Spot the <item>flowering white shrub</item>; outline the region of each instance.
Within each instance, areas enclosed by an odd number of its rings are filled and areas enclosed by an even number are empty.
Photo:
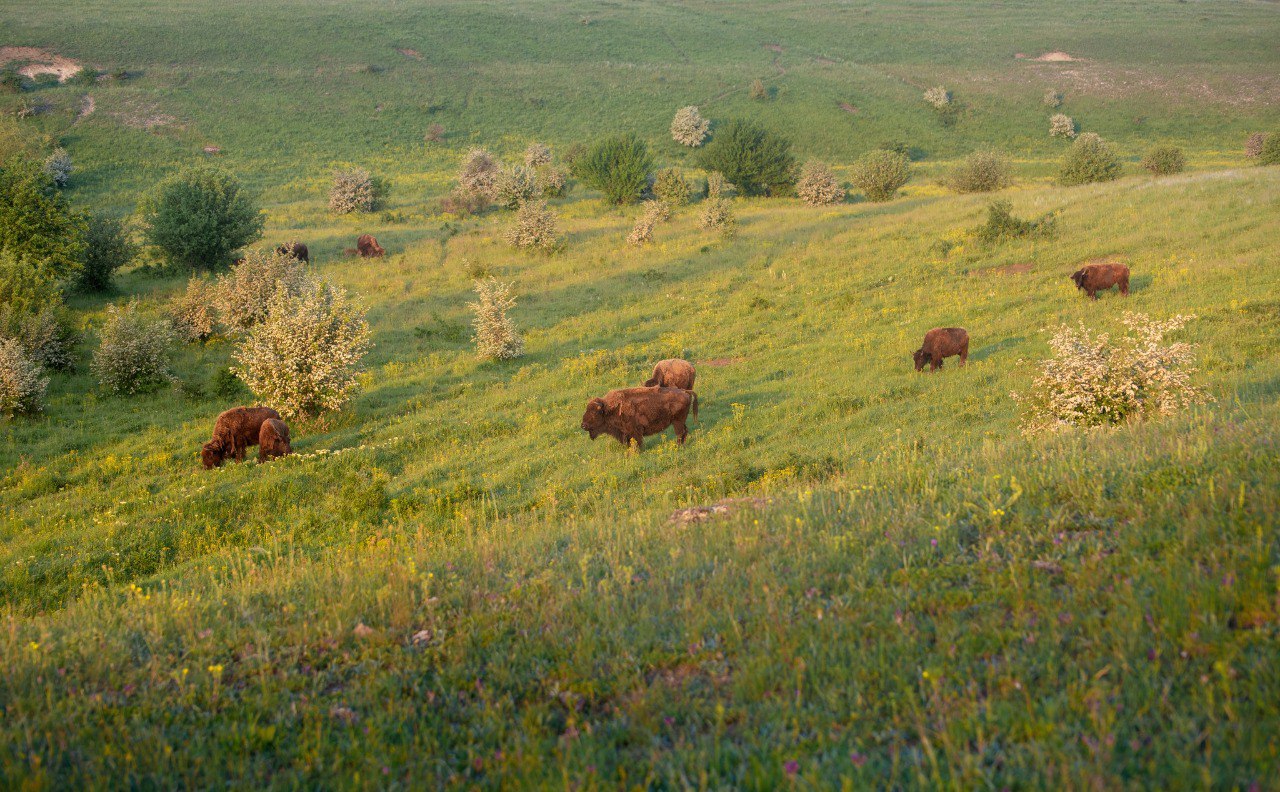
[[[475,315],[473,321],[474,334],[473,339],[480,359],[495,359],[502,360],[520,357],[523,353],[523,340],[508,312],[516,304],[512,291],[513,284],[501,282],[493,278],[475,282],[475,289],[479,301],[468,305]]]
[[[278,253],[273,250],[255,250],[247,253],[244,259],[219,278],[213,290],[214,305],[220,321],[232,331],[244,331],[265,319],[271,302],[281,286],[295,295],[307,281],[306,265],[291,255]]]
[[[525,167],[532,170],[551,163],[552,159],[552,154],[550,148],[544,144],[537,142],[532,142],[526,149],[524,156],[524,161]]]
[[[377,197],[374,181],[369,172],[362,168],[335,171],[328,201],[329,210],[337,214],[345,214],[357,212],[368,212],[373,211]]]
[[[671,206],[664,201],[658,200],[652,200],[644,203],[643,210],[628,238],[629,243],[635,245],[643,244],[651,240],[654,227],[659,223],[668,220],[671,214]]]
[[[63,147],[57,147],[44,162],[44,170],[53,180],[56,186],[60,188],[67,185],[73,170],[72,160],[68,152]]]
[[[363,311],[351,301],[344,290],[322,281],[309,281],[296,291],[280,286],[269,303],[266,318],[250,330],[235,350],[233,371],[263,402],[271,405],[286,417],[313,416],[325,410],[338,410],[353,396],[358,386],[359,365],[371,345],[369,327]]]
[[[1055,109],[1061,106],[1063,98],[1061,93],[1055,89],[1047,89],[1042,99],[1042,104],[1051,109]]]
[[[33,314],[17,310],[11,305],[0,305],[0,338],[10,338],[18,342],[27,357],[36,363],[49,369],[68,370],[74,366],[73,348],[77,339],[74,332],[55,310],[46,307]]]
[[[940,110],[945,108],[952,103],[952,95],[944,86],[938,86],[927,89],[924,94],[924,101],[936,109]]]
[[[189,280],[186,290],[171,301],[167,314],[176,336],[184,343],[192,343],[205,340],[215,333],[217,322],[217,287],[208,279],[197,276]]]
[[[731,183],[725,178],[723,174],[717,171],[713,171],[707,174],[707,187],[706,192],[707,198],[730,198],[736,195],[736,186]]]
[[[1061,113],[1056,113],[1050,119],[1050,137],[1059,137],[1074,138],[1078,132],[1074,121],[1071,117]]]
[[[42,409],[44,396],[49,380],[42,376],[41,366],[27,355],[22,346],[16,339],[0,338],[0,415],[7,417],[38,412]]]
[[[495,173],[490,191],[490,199],[504,208],[514,209],[534,197],[539,185],[537,175],[534,170],[521,166],[501,168]]]
[[[846,192],[828,166],[821,162],[811,161],[802,166],[795,188],[797,196],[806,203],[814,206],[836,204],[845,200]]]
[[[545,201],[530,200],[521,204],[517,212],[514,224],[505,233],[505,240],[516,248],[535,249],[551,253],[559,244],[556,216],[547,206]]]
[[[106,320],[100,332],[100,343],[91,363],[91,370],[104,388],[118,394],[134,394],[152,391],[174,380],[170,370],[170,358],[174,339],[168,321],[147,318],[138,311],[135,302],[123,308],[109,306]]]
[[[1049,341],[1054,356],[1043,362],[1028,394],[1012,394],[1023,408],[1024,433],[1030,434],[1079,426],[1113,425],[1154,415],[1164,416],[1207,399],[1203,391],[1192,384],[1194,345],[1168,342],[1164,337],[1195,317],[1177,315],[1160,323],[1142,314],[1127,313],[1123,321],[1129,332],[1113,345],[1108,334],[1093,335],[1086,327],[1061,326]]]
[[[692,147],[701,146],[706,140],[710,126],[710,121],[702,117],[699,110],[696,106],[687,106],[678,110],[674,116],[670,129],[673,140],[685,146]]]
[[[717,231],[724,237],[732,237],[737,231],[737,219],[733,212],[730,199],[718,196],[709,198],[704,203],[700,218],[700,225],[704,230]]]
[[[491,199],[493,193],[494,181],[499,169],[498,164],[491,153],[482,148],[472,148],[465,155],[458,174],[458,184],[464,191]]]
[[[536,172],[537,192],[546,197],[560,197],[564,195],[568,186],[568,176],[564,169],[548,164],[544,164],[538,168]]]

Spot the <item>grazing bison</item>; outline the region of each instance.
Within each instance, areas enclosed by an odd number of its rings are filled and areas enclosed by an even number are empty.
[[[961,328],[937,328],[927,331],[921,348],[913,353],[916,371],[921,371],[927,362],[931,372],[943,366],[943,358],[959,355],[961,366],[965,365],[968,356],[969,338],[967,331]]]
[[[279,419],[280,415],[273,409],[266,407],[242,407],[231,408],[220,414],[216,421],[211,440],[202,446],[202,462],[205,469],[211,469],[219,466],[229,457],[239,461],[245,458],[245,449],[249,446],[258,444],[263,423],[270,419]]]
[[[374,236],[367,234],[363,234],[357,240],[357,251],[359,256],[364,258],[377,257],[382,257],[385,253],[385,249],[380,246]]]
[[[694,366],[683,359],[667,359],[659,362],[655,365],[651,378],[644,383],[647,388],[653,386],[675,388],[692,391],[693,390],[696,373]]]
[[[289,255],[304,263],[310,263],[308,246],[303,243],[291,241],[276,247],[276,253],[282,255]]]
[[[603,397],[592,399],[588,404],[580,426],[593,440],[602,434],[607,434],[628,445],[633,441],[639,450],[643,445],[643,437],[660,433],[670,426],[674,426],[679,444],[683,444],[688,434],[686,422],[690,411],[697,416],[697,396],[692,391],[654,386],[612,390]]]
[[[1102,264],[1089,264],[1074,273],[1071,278],[1079,289],[1085,291],[1089,298],[1096,300],[1098,292],[1107,290],[1118,284],[1120,293],[1127,297],[1129,293],[1129,282],[1130,270],[1126,265],[1115,263],[1104,263]]]
[[[259,461],[264,462],[273,458],[286,456],[292,453],[289,428],[283,421],[276,418],[269,418],[262,423],[259,433]]]

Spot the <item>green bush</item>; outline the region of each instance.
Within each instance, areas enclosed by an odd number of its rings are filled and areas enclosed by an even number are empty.
[[[652,191],[657,198],[672,206],[680,206],[688,203],[692,192],[691,187],[678,170],[670,168],[658,172],[654,180]]]
[[[648,180],[653,168],[654,162],[646,144],[635,133],[602,139],[595,144],[573,162],[574,172],[584,183],[602,192],[611,204],[632,204],[639,200],[648,185]]]
[[[994,191],[1006,187],[1010,182],[1010,165],[1005,157],[995,151],[979,151],[969,155],[961,163],[945,180],[946,186],[959,193],[973,193]]]
[[[992,202],[987,209],[987,219],[984,225],[976,229],[974,233],[978,240],[985,244],[993,244],[1019,238],[1051,235],[1054,229],[1054,216],[1050,214],[1034,221],[1025,220],[1015,217],[1012,213],[1012,202],[1005,200]]]
[[[1058,179],[1060,184],[1067,186],[1078,185],[1113,180],[1120,175],[1121,165],[1115,148],[1095,133],[1082,133],[1063,157]]]
[[[226,172],[206,166],[199,166],[172,175],[161,181],[144,203],[144,227],[147,240],[161,250],[170,262],[193,269],[212,269],[227,263],[234,252],[260,238],[265,219],[234,178]]]
[[[40,165],[27,158],[16,157],[0,166],[0,302],[38,309],[58,298],[58,289],[80,269],[85,247],[85,224],[83,218],[72,211],[64,197],[56,191],[53,181]]]
[[[110,290],[114,273],[131,262],[137,253],[136,247],[130,238],[124,225],[120,220],[102,215],[91,215],[88,219],[85,235],[86,245],[82,266],[76,276],[76,284],[80,290],[98,292]]]
[[[698,160],[700,166],[710,172],[719,172],[748,196],[770,195],[774,196],[790,194],[794,186],[796,163],[791,151],[791,142],[752,122],[733,120],[718,129],[716,134],[700,153]]]
[[[1158,176],[1179,173],[1185,169],[1185,157],[1182,150],[1178,147],[1169,145],[1155,147],[1148,151],[1141,161],[1141,166],[1151,173]]]
[[[11,66],[0,70],[0,92],[14,94],[20,93],[24,90],[26,82],[25,78],[14,68]]]
[[[853,183],[861,190],[870,202],[884,202],[892,199],[909,178],[909,169],[907,157],[900,153],[880,149],[869,152],[855,163],[851,175]]]
[[[1263,141],[1258,154],[1258,162],[1262,165],[1269,165],[1280,164],[1280,132],[1267,134]]]

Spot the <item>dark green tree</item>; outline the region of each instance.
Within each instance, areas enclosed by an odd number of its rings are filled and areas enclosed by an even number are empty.
[[[144,204],[143,222],[147,241],[159,248],[171,262],[193,269],[213,269],[228,262],[235,251],[261,238],[265,219],[232,175],[218,169],[199,166],[172,175],[160,182]]]
[[[85,246],[85,221],[72,210],[39,164],[26,157],[17,156],[0,165],[0,254],[0,303],[7,303],[24,310],[39,310],[43,304],[59,300],[58,288],[80,270]]]
[[[653,159],[644,141],[634,134],[627,134],[608,138],[598,141],[574,159],[572,166],[573,173],[587,185],[602,192],[608,201],[615,204],[632,204],[639,200],[648,185],[648,180],[654,166]]]
[[[115,271],[128,264],[136,256],[136,247],[130,238],[121,220],[101,215],[93,215],[88,218],[86,233],[86,247],[82,266],[76,278],[76,286],[85,291],[107,291],[111,289]]]
[[[796,178],[796,163],[791,151],[791,142],[752,122],[733,120],[716,130],[711,141],[702,151],[698,160],[700,166],[709,172],[719,172],[747,196],[769,195],[774,196],[791,194]]]

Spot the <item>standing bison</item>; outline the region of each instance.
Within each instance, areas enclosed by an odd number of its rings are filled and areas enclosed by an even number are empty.
[[[292,453],[289,428],[283,421],[277,418],[269,418],[262,423],[259,433],[259,462],[265,462],[271,459],[286,456]]]
[[[1101,264],[1089,264],[1074,273],[1071,277],[1077,288],[1085,292],[1090,299],[1096,300],[1098,292],[1107,290],[1118,284],[1120,293],[1127,297],[1129,293],[1129,282],[1130,270],[1126,265],[1115,263],[1103,263]]]
[[[220,414],[216,421],[211,440],[202,446],[202,462],[205,469],[211,469],[219,466],[229,457],[239,461],[244,460],[246,447],[259,444],[263,423],[271,419],[280,419],[280,415],[276,410],[266,407],[242,407],[231,408]]]
[[[357,238],[357,251],[359,256],[365,258],[374,258],[384,256],[385,250],[372,235],[364,234]]]
[[[310,263],[308,246],[303,243],[294,241],[290,241],[278,246],[276,249],[277,254],[290,256],[304,263]]]
[[[696,373],[693,365],[682,359],[667,359],[659,362],[654,367],[651,378],[644,383],[646,387],[656,386],[661,387],[676,388],[693,391]]]
[[[678,442],[684,444],[688,434],[686,422],[690,412],[697,416],[697,395],[689,390],[654,386],[612,390],[603,397],[590,400],[580,426],[593,440],[602,434],[607,434],[627,445],[634,442],[638,450],[643,448],[643,437],[660,433],[670,426],[674,427]]]
[[[936,328],[927,331],[921,348],[913,353],[913,357],[916,371],[921,371],[925,364],[929,364],[931,372],[943,366],[943,358],[951,356],[960,356],[960,365],[964,366],[967,360],[969,344],[969,334],[963,328]]]

